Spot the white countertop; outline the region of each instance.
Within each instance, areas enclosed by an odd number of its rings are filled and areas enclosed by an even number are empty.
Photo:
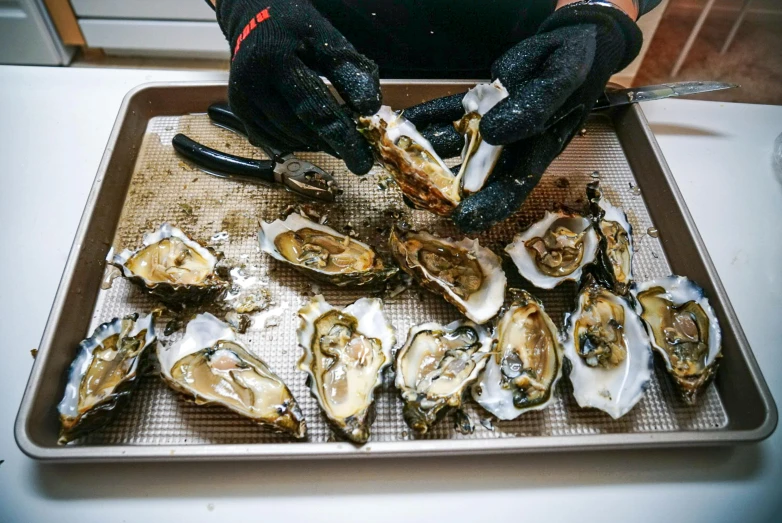
[[[758,445],[709,449],[596,452],[417,459],[112,465],[40,465],[20,453],[13,439],[13,424],[33,360],[29,350],[37,347],[86,199],[123,96],[136,85],[151,81],[225,81],[225,72],[8,67],[0,67],[0,236],[3,245],[0,260],[0,339],[4,361],[0,366],[0,461],[0,520],[9,522],[58,521],[157,521],[173,517],[178,521],[238,521],[239,514],[253,521],[440,521],[445,520],[496,521],[676,521],[778,521],[782,507],[782,429]],[[779,333],[782,304],[782,233],[782,186],[772,171],[771,154],[774,140],[782,131],[782,107],[673,100],[644,104],[644,109],[724,284],[777,403],[782,399],[782,337]]]

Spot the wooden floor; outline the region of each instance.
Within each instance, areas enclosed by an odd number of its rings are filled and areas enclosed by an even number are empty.
[[[720,55],[720,50],[729,32],[737,13],[733,11],[714,9],[707,20],[684,65],[675,79],[669,75],[676,59],[699,15],[699,10],[680,8],[681,2],[674,0],[665,13],[634,83],[636,86],[683,80],[707,80],[722,81],[740,84],[741,88],[722,92],[708,93],[694,97],[698,99],[782,105],[782,11],[778,14],[767,12],[750,12],[742,24],[731,46],[725,55]]]

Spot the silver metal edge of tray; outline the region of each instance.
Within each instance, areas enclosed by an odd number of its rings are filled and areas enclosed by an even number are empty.
[[[118,140],[128,108],[136,95],[149,88],[192,86],[196,87],[225,86],[226,82],[160,82],[142,84],[128,92],[122,103],[94,181],[68,257],[15,423],[14,434],[18,447],[31,458],[60,463],[76,462],[145,461],[261,459],[294,459],[368,457],[404,457],[494,453],[600,450],[728,445],[762,441],[776,429],[778,418],[776,405],[759,368],[725,290],[659,146],[638,103],[629,108],[642,125],[644,133],[671,189],[715,289],[737,339],[740,350],[762,401],[765,414],[762,424],[752,429],[728,429],[713,431],[689,431],[569,436],[544,436],[482,440],[422,440],[398,442],[371,442],[361,448],[345,442],[317,443],[124,446],[82,446],[46,447],[35,444],[28,434],[27,423],[42,373],[43,365],[52,346],[55,328],[64,312],[63,306],[79,254],[96,207],[97,198]],[[475,81],[390,80],[382,85],[408,85],[455,84],[474,85]],[[254,449],[263,447],[263,454],[255,453]]]

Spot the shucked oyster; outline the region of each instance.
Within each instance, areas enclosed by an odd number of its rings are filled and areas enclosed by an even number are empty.
[[[134,252],[127,249],[112,257],[110,252],[108,261],[121,270],[123,276],[140,286],[144,290],[170,305],[195,304],[218,298],[227,288],[227,283],[216,275],[215,268],[219,258],[214,251],[192,240],[179,229],[164,222],[156,232],[144,234],[144,247]]]
[[[496,334],[498,345],[489,358],[483,373],[472,389],[472,396],[481,406],[502,420],[512,420],[527,411],[543,409],[550,403],[562,371],[562,350],[557,329],[539,301],[529,293],[523,291],[499,321]]]
[[[651,347],[640,318],[625,299],[616,295],[598,283],[590,273],[586,278],[578,297],[576,310],[566,317],[566,339],[564,343],[565,355],[571,366],[570,375],[575,399],[581,407],[593,407],[604,411],[616,419],[627,413],[641,398],[651,378],[653,363]]]
[[[418,434],[424,434],[449,411],[460,407],[465,391],[474,382],[485,365],[493,344],[492,338],[484,328],[469,321],[456,321],[444,327],[436,323],[427,323],[411,328],[406,343],[397,353],[395,365],[396,372],[395,383],[404,402],[403,416],[407,424]]]
[[[393,255],[403,270],[411,275],[427,290],[441,295],[470,319],[480,324],[484,323],[497,314],[504,300],[506,281],[499,257],[487,248],[480,246],[478,241],[467,238],[457,241],[439,238],[425,232],[406,231],[394,227],[390,237],[390,244]]]
[[[341,234],[329,227],[311,221],[298,214],[292,213],[284,221],[276,220],[271,223],[261,222],[259,239],[262,250],[277,259],[293,265],[297,270],[314,279],[339,286],[362,286],[381,282],[387,279],[399,270],[395,267],[387,267],[371,247],[346,235]]]
[[[584,268],[595,261],[598,248],[598,237],[589,219],[578,215],[547,212],[543,219],[535,223],[522,233],[516,235],[513,242],[505,248],[522,276],[538,288],[551,289],[568,280],[579,281]]]
[[[598,264],[602,277],[615,292],[622,295],[626,294],[632,281],[632,259],[633,255],[632,236],[632,228],[624,211],[612,205],[603,197],[599,187],[599,182],[594,182],[587,185],[587,196],[589,200],[591,217],[598,235],[600,244]]]
[[[696,284],[683,276],[670,276],[643,283],[634,283],[631,290],[637,301],[636,308],[647,327],[652,345],[664,360],[669,374],[678,387],[684,399],[691,404],[695,402],[698,394],[713,378],[716,373],[721,355],[721,331],[717,318],[702,289]]]
[[[465,116],[454,124],[457,131],[465,136],[465,145],[461,154],[462,163],[457,178],[461,179],[462,194],[475,193],[481,189],[490,175],[502,151],[502,146],[495,146],[483,141],[479,129],[481,118],[499,102],[509,95],[498,79],[492,83],[479,84],[467,92],[462,101],[465,112]]]
[[[79,351],[70,368],[64,396],[58,406],[61,424],[59,443],[64,444],[108,424],[127,403],[139,380],[149,348],[157,342],[154,330],[154,314],[139,318],[136,313],[122,318],[115,318],[110,322],[101,324],[90,337],[81,342]]]
[[[285,384],[263,361],[251,354],[237,341],[233,329],[209,313],[202,313],[188,323],[184,337],[178,342],[165,348],[159,346],[157,352],[163,378],[171,388],[183,394],[199,405],[220,405],[274,431],[289,434],[300,439],[306,436],[306,425],[298,404]]]
[[[377,159],[392,175],[402,191],[416,207],[447,217],[460,202],[460,181],[450,170],[434,150],[430,142],[419,133],[413,124],[387,106],[383,106],[374,116],[359,118],[359,129],[373,147]]]
[[[384,315],[381,300],[363,298],[341,310],[330,306],[321,295],[316,295],[310,303],[299,311],[300,323],[297,333],[298,341],[304,352],[298,367],[308,373],[308,384],[328,422],[338,435],[355,443],[364,444],[370,437],[370,426],[374,420],[374,395],[376,388],[382,384],[382,372],[391,362],[391,351],[395,343],[395,331]]]

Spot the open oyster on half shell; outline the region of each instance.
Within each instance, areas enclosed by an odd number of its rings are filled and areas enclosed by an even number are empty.
[[[482,117],[498,103],[509,95],[508,91],[504,88],[498,79],[493,82],[478,84],[467,92],[461,102],[466,113],[460,120],[454,123],[456,130],[465,137],[465,144],[461,156],[462,163],[456,179],[460,180],[462,195],[478,192],[484,185],[491,174],[501,154],[503,147],[489,144],[483,140],[479,128]]]
[[[396,375],[395,384],[404,402],[403,415],[406,423],[418,434],[424,434],[450,411],[460,407],[465,393],[484,367],[494,343],[486,328],[469,321],[456,321],[444,326],[434,322],[421,324],[410,329],[406,342],[397,352],[395,364]]]
[[[616,419],[626,414],[641,399],[651,379],[653,368],[653,360],[650,343],[641,320],[627,300],[601,285],[590,273],[585,279],[578,295],[576,310],[567,316],[564,346],[565,356],[570,364],[570,380],[573,386],[573,394],[579,406],[600,409]]]
[[[228,287],[228,283],[220,278],[216,273],[216,265],[220,258],[216,252],[191,239],[179,229],[165,222],[156,232],[144,234],[143,247],[137,251],[125,250],[113,256],[110,251],[108,261],[121,270],[122,275],[168,305],[178,306],[185,305],[194,305],[219,298]]]
[[[617,293],[623,295],[627,293],[633,278],[632,267],[633,248],[632,241],[632,227],[628,220],[625,212],[621,209],[612,205],[603,195],[598,182],[593,182],[587,185],[587,196],[589,201],[591,217],[599,238],[598,266],[602,279]]]
[[[568,280],[579,281],[585,267],[594,262],[598,251],[598,237],[590,220],[586,217],[575,214],[547,211],[543,219],[533,224],[527,229],[514,237],[514,241],[505,248],[521,275],[536,287],[544,289],[551,289]]]
[[[447,217],[461,201],[460,181],[437,154],[429,141],[418,132],[414,124],[387,106],[382,106],[378,112],[372,116],[359,118],[358,127],[372,146],[377,159],[394,178],[400,189],[416,207]]]
[[[488,248],[480,246],[479,241],[467,238],[457,241],[436,237],[426,232],[404,231],[395,227],[392,232],[389,240],[393,256],[402,269],[416,279],[420,285],[430,291],[441,295],[470,319],[480,324],[485,323],[497,314],[504,300],[506,277],[502,269],[500,258]]]
[[[545,408],[553,399],[556,385],[562,374],[563,349],[560,344],[558,330],[544,309],[542,303],[526,291],[521,291],[519,296],[499,320],[496,330],[497,347],[492,353],[480,378],[472,387],[472,395],[476,402],[501,420],[511,420],[526,412]]]
[[[698,395],[715,376],[721,356],[721,331],[718,320],[701,287],[685,277],[674,275],[642,283],[634,283],[630,290],[636,299],[636,308],[647,327],[652,345],[665,362],[667,371],[677,386],[685,401],[694,404]]]
[[[324,225],[312,221],[294,212],[283,220],[276,220],[270,223],[262,222],[259,237],[261,249],[275,258],[291,265],[297,270],[316,280],[342,287],[371,285],[385,281],[399,270],[395,267],[385,265],[383,261],[370,246]]]
[[[337,435],[358,444],[362,444],[369,440],[371,426],[375,416],[375,390],[382,384],[383,370],[392,363],[391,351],[396,341],[395,330],[384,315],[382,300],[374,298],[362,298],[343,309],[336,308],[327,303],[322,295],[316,295],[309,304],[299,310],[300,323],[297,333],[298,341],[304,352],[299,362],[299,368],[308,373],[308,384],[326,419]]]
[[[61,427],[58,443],[64,444],[108,424],[128,402],[131,395],[137,386],[147,358],[148,349],[157,343],[154,326],[155,314],[150,314],[139,318],[137,313],[121,318],[116,318],[97,327],[91,336],[80,343],[78,353],[70,367],[64,396],[58,406]]]
[[[187,324],[183,339],[167,347],[159,346],[157,353],[163,379],[173,389],[199,405],[220,405],[258,424],[302,440],[306,434],[306,424],[297,402],[284,382],[261,360],[252,354],[238,341],[232,328],[209,313],[204,313],[197,316]]]

